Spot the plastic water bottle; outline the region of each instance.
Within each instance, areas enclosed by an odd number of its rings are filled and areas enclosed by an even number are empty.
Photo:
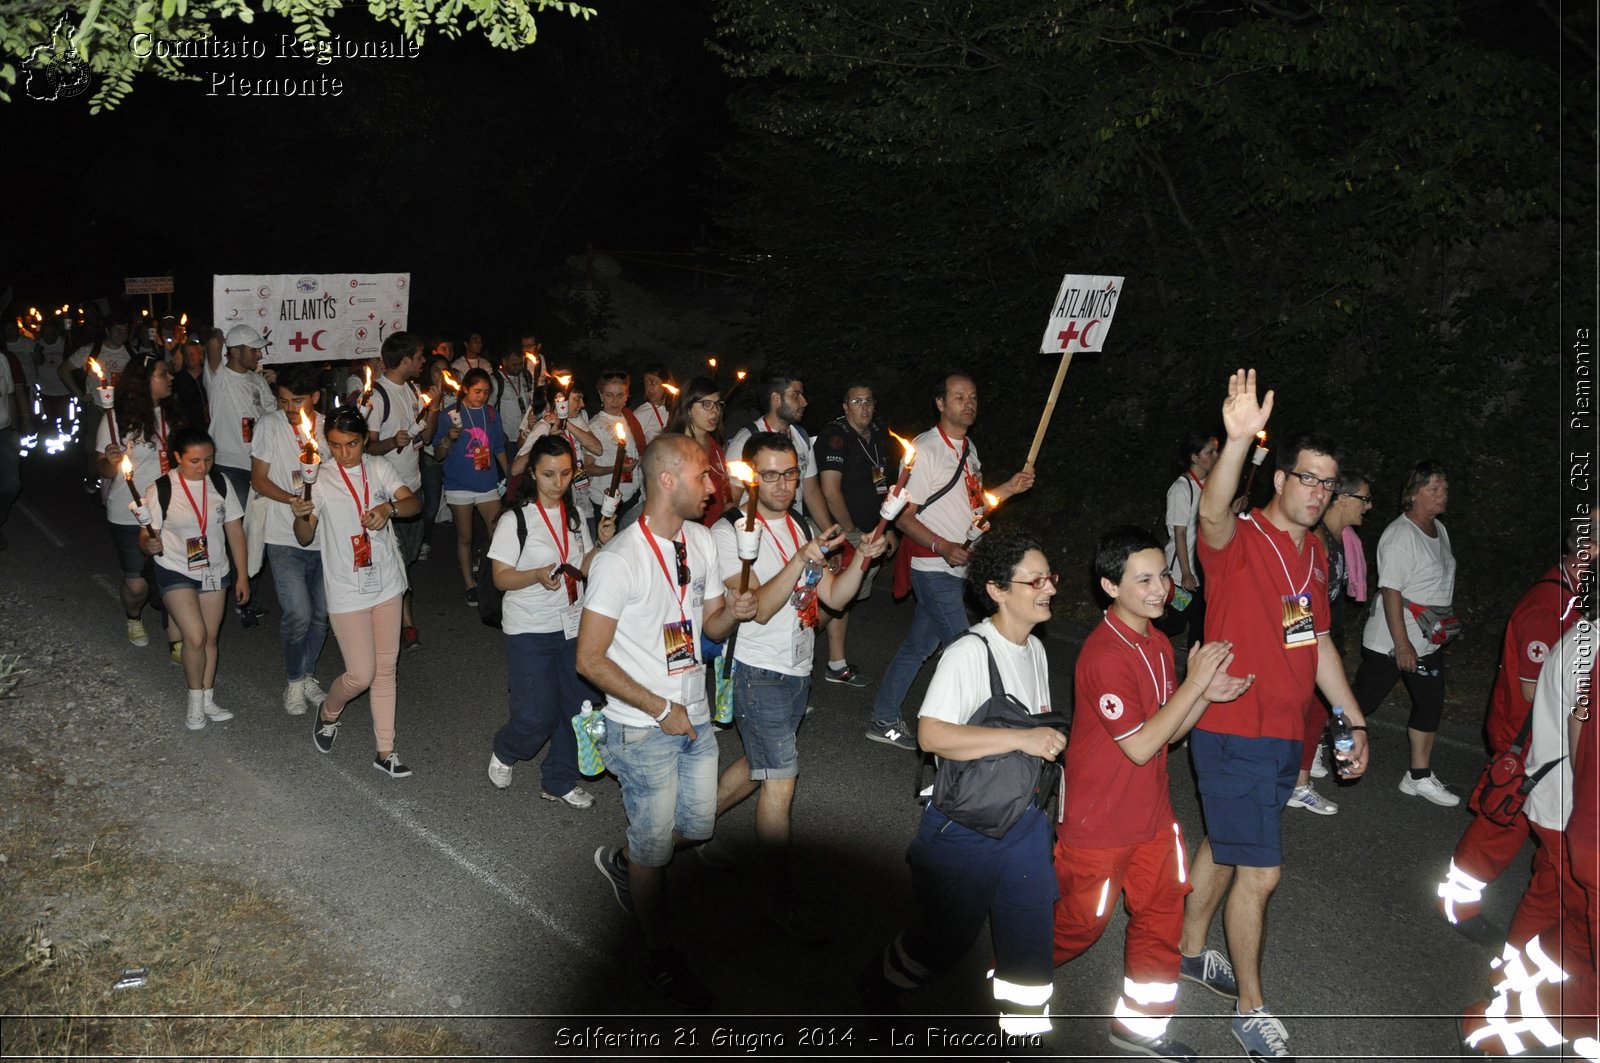
[[[1348,755],[1353,753],[1355,743],[1354,734],[1346,716],[1342,705],[1333,705],[1329,728],[1331,741],[1335,754],[1336,770],[1339,775],[1344,776],[1349,774],[1352,767],[1349,761],[1341,758],[1341,754]]]
[[[586,700],[581,704],[580,715],[583,719],[583,725],[596,745],[604,745],[606,738],[606,720],[603,713],[595,712],[590,701]]]

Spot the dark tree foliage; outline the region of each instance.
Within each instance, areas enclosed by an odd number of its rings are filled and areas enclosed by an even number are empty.
[[[933,366],[971,364],[983,388],[979,432],[990,470],[1012,469],[1024,456],[1056,358],[1034,354],[1061,273],[1109,273],[1128,277],[1106,354],[1075,362],[1040,462],[1041,487],[1013,513],[1058,534],[1062,566],[1077,572],[1105,525],[1155,522],[1184,430],[1217,422],[1227,370],[1253,364],[1278,394],[1274,436],[1312,427],[1334,432],[1378,482],[1368,544],[1396,512],[1403,470],[1421,457],[1442,457],[1455,469],[1451,527],[1461,565],[1459,602],[1494,624],[1552,554],[1557,535],[1559,299],[1592,304],[1592,273],[1563,272],[1559,242],[1594,217],[1593,122],[1561,112],[1594,96],[1593,5],[1530,4],[1511,0],[1280,0],[983,0],[722,0],[715,44],[732,74],[746,80],[732,107],[743,134],[722,159],[738,191],[724,219],[733,236],[761,254],[759,353],[814,365],[827,408],[838,377],[865,364],[883,373],[885,415],[905,426],[926,420]]]

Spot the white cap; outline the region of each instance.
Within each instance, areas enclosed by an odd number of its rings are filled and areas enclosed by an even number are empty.
[[[240,347],[246,347],[261,350],[266,348],[269,344],[256,329],[249,325],[241,324],[232,327],[227,333],[225,339],[225,346],[229,348]]]

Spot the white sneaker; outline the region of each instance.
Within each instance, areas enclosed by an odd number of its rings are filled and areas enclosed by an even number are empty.
[[[188,706],[186,717],[186,728],[192,731],[202,730],[206,725],[206,718],[205,709],[203,703],[198,705],[192,704]]]
[[[1309,774],[1312,779],[1324,779],[1330,774],[1324,758],[1324,749],[1320,744],[1316,751],[1311,765],[1309,769]]]
[[[304,689],[304,680],[298,680],[287,683],[283,695],[283,708],[286,714],[296,716],[303,715],[307,708],[307,700]]]
[[[594,803],[593,796],[580,787],[576,786],[566,794],[558,796],[542,790],[540,795],[542,799],[565,804],[569,807],[580,810],[590,808]]]
[[[1296,787],[1287,803],[1290,808],[1302,808],[1320,815],[1332,815],[1337,813],[1338,808],[1337,804],[1319,794],[1313,787],[1308,785]]]
[[[319,707],[328,695],[313,676],[308,675],[301,680],[301,688],[307,707]]]
[[[1408,771],[1399,783],[1399,790],[1404,794],[1412,796],[1420,796],[1433,803],[1445,807],[1454,807],[1460,803],[1460,798],[1448,790],[1440,780],[1431,772],[1425,779],[1414,780]]]
[[[498,789],[505,789],[511,785],[513,774],[513,765],[507,765],[499,760],[496,754],[492,753],[488,764],[487,773],[490,781]]]
[[[209,700],[204,703],[202,711],[207,720],[214,722],[225,722],[233,719],[234,715],[231,711],[217,705]]]

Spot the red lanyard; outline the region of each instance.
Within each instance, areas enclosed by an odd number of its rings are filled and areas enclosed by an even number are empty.
[[[664,430],[664,422],[659,411],[654,403],[647,403],[659,426]]]
[[[944,433],[941,425],[936,425],[936,429],[947,447],[953,452],[960,453],[960,448],[956,448],[947,435]]]
[[[200,536],[203,540],[207,536],[208,518],[208,487],[205,479],[202,480],[202,499],[200,507],[196,507],[192,494],[187,486],[187,482],[180,474],[178,482],[184,491],[192,510],[196,516],[200,532]]]
[[[687,585],[680,585],[666,564],[664,556],[655,541],[656,535],[649,529],[647,518],[641,517],[639,523],[647,542],[650,546],[666,579],[671,587],[676,587],[680,620],[687,623],[687,617],[683,607],[683,602]],[[682,541],[686,551],[686,539]],[[672,540],[677,543],[679,539]],[[680,531],[679,535],[684,534]]]
[[[536,506],[558,550],[561,562],[564,566],[568,562],[569,550],[568,527],[565,510],[564,499],[558,503],[561,520],[562,535],[557,542],[555,529],[551,524],[542,504],[536,501]]]
[[[363,460],[362,469],[363,492],[361,498],[357,498],[352,482],[346,473],[342,465],[338,466],[340,474],[343,479],[352,498],[358,508],[359,523],[364,523],[368,503],[370,499],[367,477]]]
[[[778,538],[762,516],[758,512],[757,519],[772,538],[775,548],[780,555],[782,562],[786,565],[792,555],[785,553]],[[796,552],[802,547],[792,518],[785,512],[785,520]]]

